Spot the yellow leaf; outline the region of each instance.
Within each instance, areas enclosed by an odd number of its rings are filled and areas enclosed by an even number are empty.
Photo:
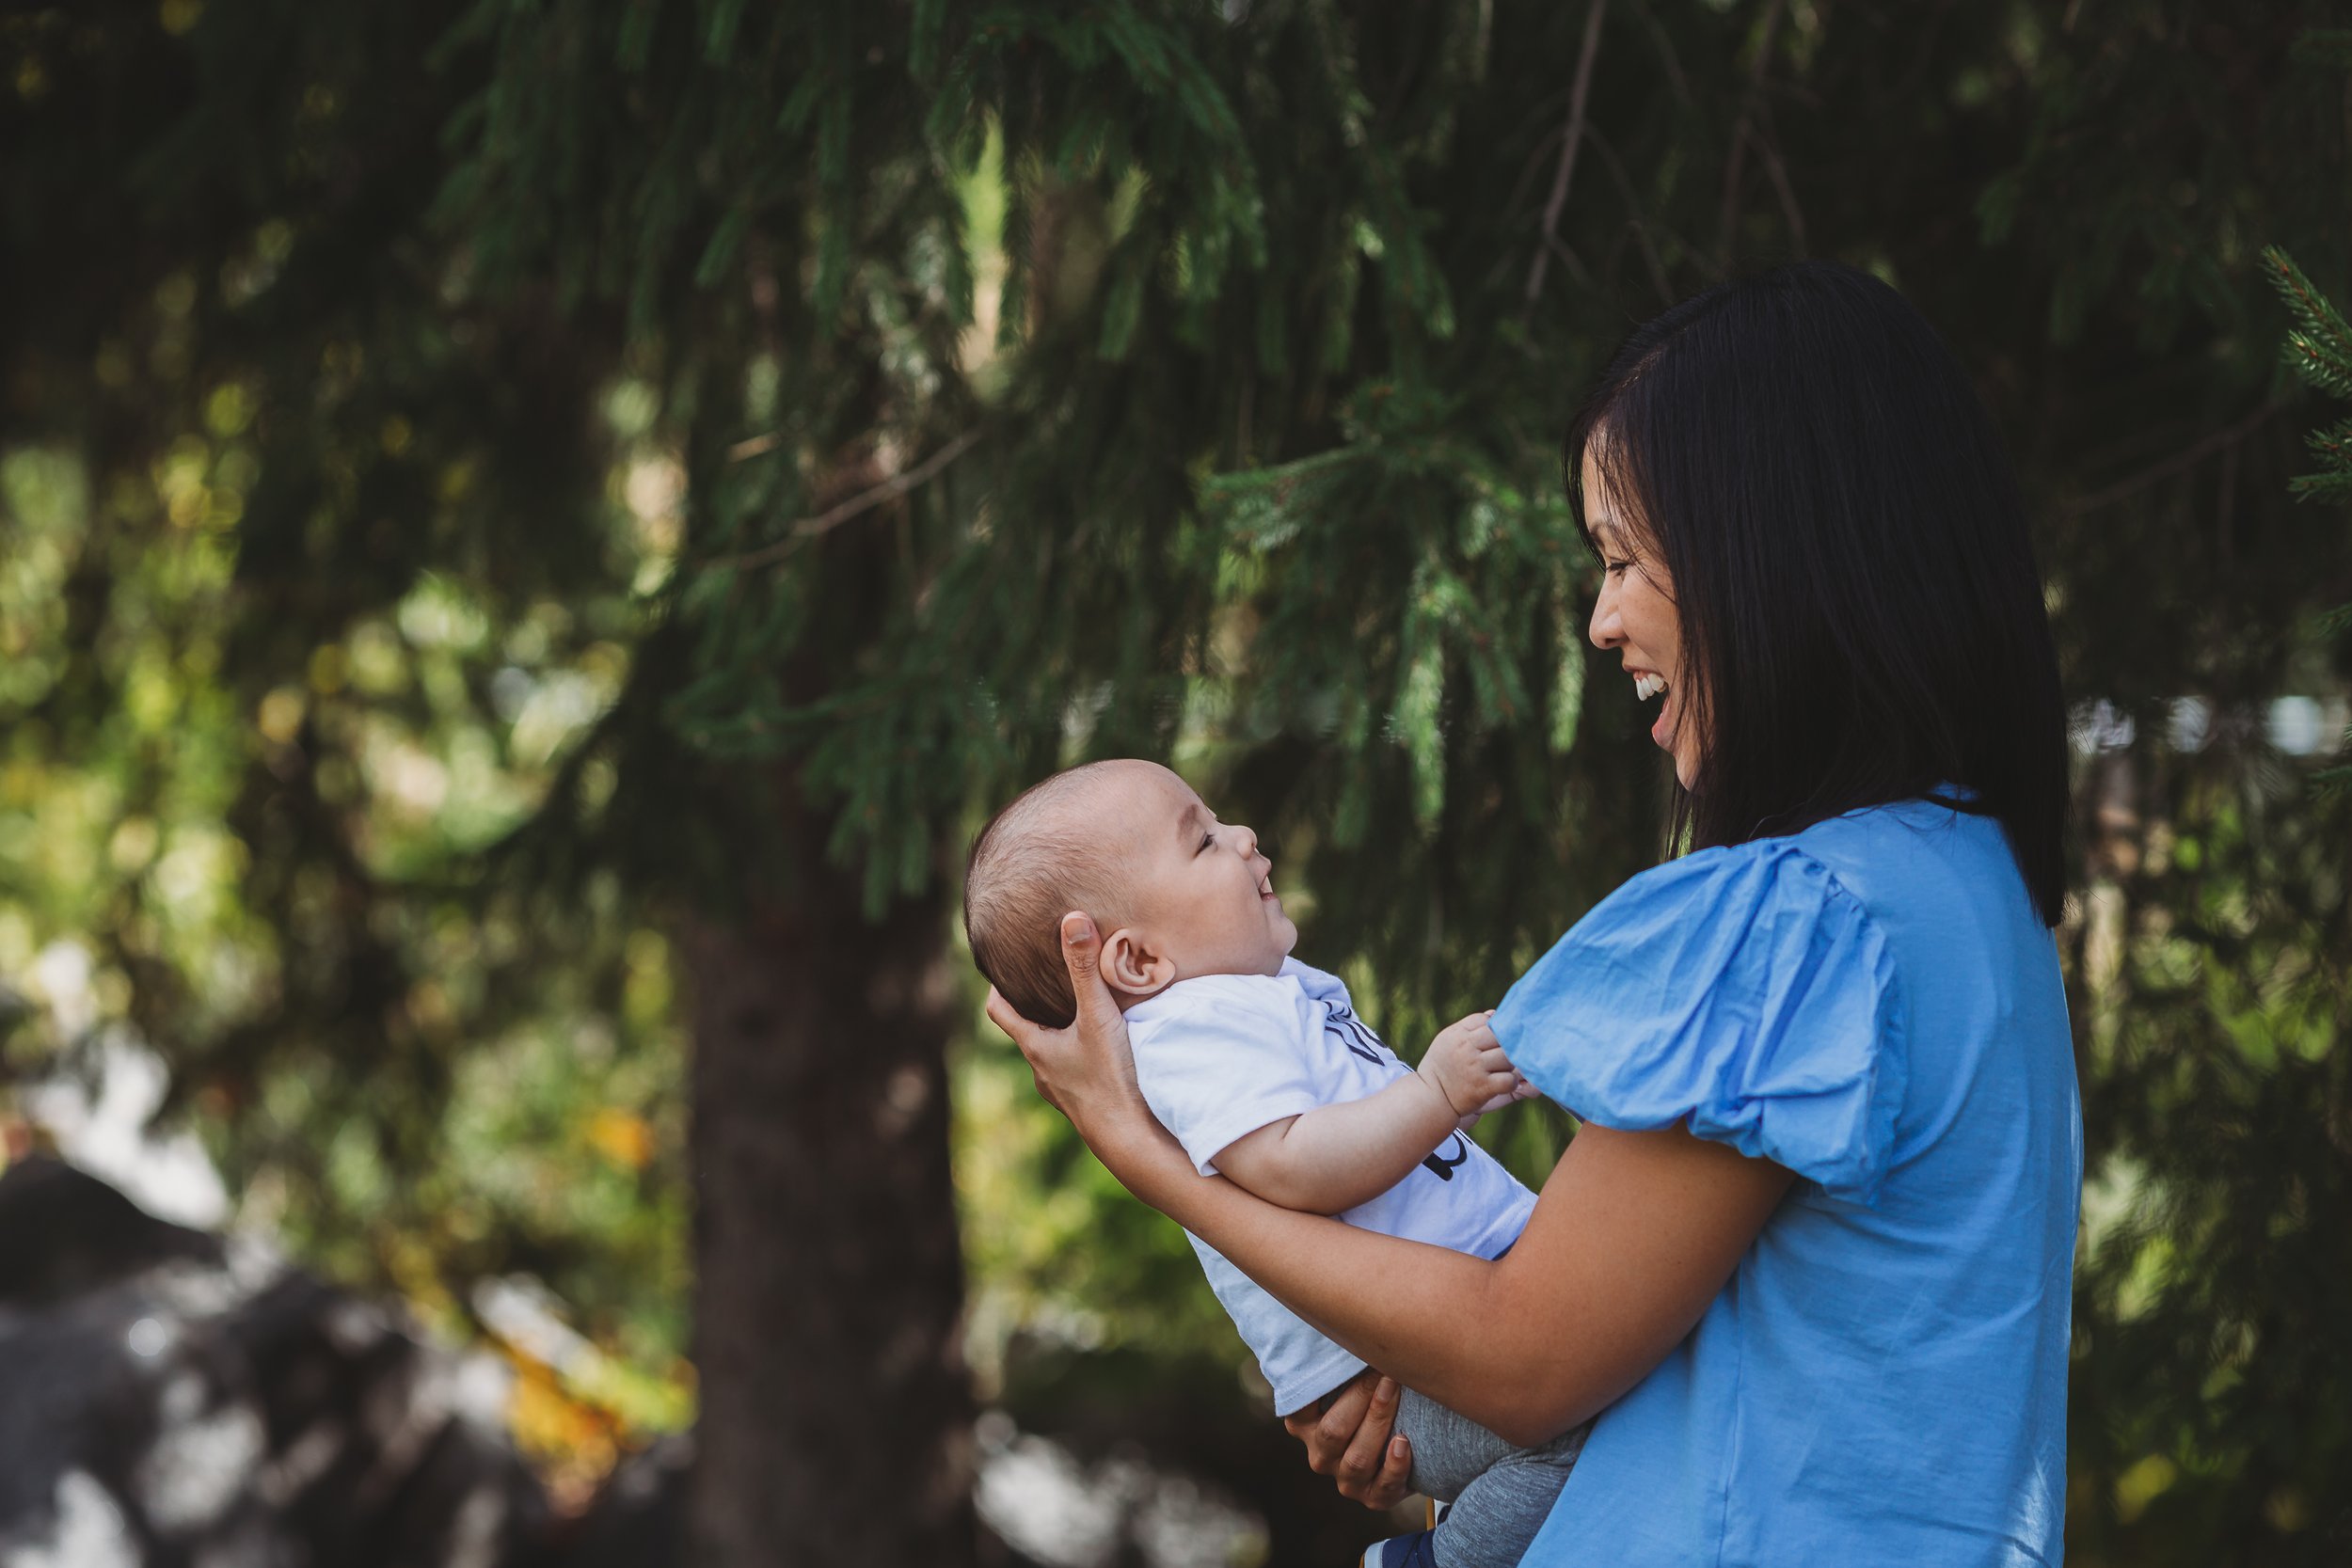
[[[586,1135],[590,1145],[616,1164],[631,1170],[643,1169],[650,1161],[654,1151],[654,1134],[644,1119],[618,1107],[608,1107],[596,1112],[588,1123]]]

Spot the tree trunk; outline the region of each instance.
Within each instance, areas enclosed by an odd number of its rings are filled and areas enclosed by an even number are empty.
[[[792,887],[755,889],[740,921],[695,920],[685,932],[683,954],[695,990],[692,1085],[698,1277],[695,1328],[700,1405],[684,1560],[701,1568],[748,1568],[818,1562],[873,1568],[952,1568],[974,1561],[970,1396],[961,1353],[961,1263],[949,1168],[945,1050],[952,992],[945,975],[945,917],[936,900],[897,902],[878,924],[862,919],[856,879],[823,862],[824,822],[791,798],[781,803]]]

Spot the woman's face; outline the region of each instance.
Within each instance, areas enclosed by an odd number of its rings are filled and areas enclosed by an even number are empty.
[[[1679,680],[1680,637],[1678,614],[1669,577],[1638,519],[1611,494],[1593,456],[1597,440],[1588,443],[1581,470],[1586,520],[1599,547],[1604,565],[1603,581],[1588,632],[1596,647],[1619,652],[1625,673],[1634,681],[1637,699],[1661,703],[1649,732],[1654,742],[1674,757],[1677,779],[1687,790],[1695,780],[1700,749],[1696,724],[1685,724]]]

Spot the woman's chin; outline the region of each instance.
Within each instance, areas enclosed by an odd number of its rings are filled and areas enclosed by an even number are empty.
[[[1678,745],[1679,716],[1674,709],[1674,696],[1670,692],[1650,727],[1649,734],[1654,745],[1670,755],[1674,762],[1677,782],[1684,790],[1692,789],[1696,774],[1696,756],[1685,754]]]

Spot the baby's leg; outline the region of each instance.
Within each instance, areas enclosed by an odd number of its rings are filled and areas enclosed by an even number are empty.
[[[1412,1444],[1414,1489],[1452,1504],[1431,1544],[1439,1568],[1514,1568],[1549,1513],[1589,1428],[1581,1428],[1536,1449],[1521,1449],[1452,1411],[1406,1389],[1400,1402],[1398,1423]]]

